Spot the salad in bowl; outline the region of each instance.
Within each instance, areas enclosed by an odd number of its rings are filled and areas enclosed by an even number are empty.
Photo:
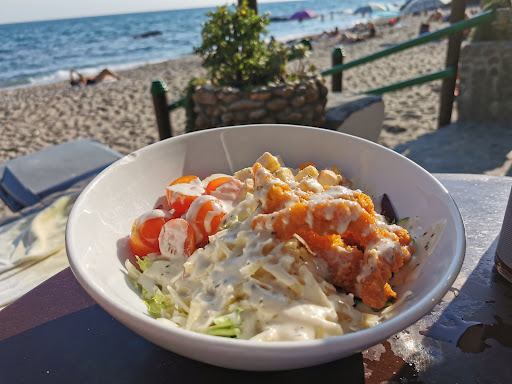
[[[66,247],[71,269],[82,286],[100,306],[123,324],[146,339],[180,355],[221,367],[248,370],[285,370],[321,364],[359,352],[396,334],[426,315],[446,294],[461,268],[465,246],[463,221],[447,190],[428,172],[396,152],[360,138],[318,128],[282,125],[249,125],[200,131],[161,141],[126,156],[103,171],[84,189],[72,208],[66,231]]]
[[[171,182],[165,190],[165,202],[134,220],[130,236],[130,246],[137,260],[136,265],[126,259],[126,267],[130,279],[141,293],[151,315],[170,325],[205,334],[261,341],[307,340],[341,335],[370,327],[386,319],[390,307],[398,300],[406,300],[408,291],[400,299],[392,286],[394,277],[405,265],[414,264],[414,274],[434,249],[445,223],[440,222],[427,232],[413,224],[408,230],[403,227],[411,220],[384,216],[380,204],[376,211],[373,199],[358,189],[352,189],[352,182],[335,166],[320,170],[311,162],[300,164],[296,170],[286,167],[282,158],[265,152],[254,164],[231,175],[214,174],[202,179],[194,175],[185,175]],[[412,268],[404,268],[406,278],[412,278]]]

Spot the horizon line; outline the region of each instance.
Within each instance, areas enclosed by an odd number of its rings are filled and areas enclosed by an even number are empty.
[[[133,11],[117,13],[103,13],[86,15],[76,16],[69,16],[46,19],[37,19],[17,21],[12,22],[10,21],[4,22],[0,20],[0,26],[42,22],[53,21],[73,20],[80,19],[103,17],[122,15],[130,15],[139,14],[154,13],[172,11],[194,10],[201,9],[210,9],[225,5],[233,5],[234,0],[225,0],[223,4],[212,5],[212,6],[199,5],[195,7],[177,8],[164,9],[141,11]],[[301,2],[305,0],[258,0],[262,3],[266,3],[293,2]]]

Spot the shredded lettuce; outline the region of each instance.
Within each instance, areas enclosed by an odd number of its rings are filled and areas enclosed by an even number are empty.
[[[213,325],[209,326],[204,333],[215,336],[230,337],[238,337],[241,332],[240,327],[242,324],[242,319],[240,314],[244,309],[237,307],[235,311],[229,314],[217,317],[218,318],[213,319]]]
[[[390,217],[386,216],[383,217],[385,218],[387,223],[391,225],[395,224],[401,226],[402,226],[411,218],[407,217],[403,218],[399,220],[398,220],[395,218],[391,219]]]
[[[149,260],[146,258],[142,259],[138,257],[140,256],[136,256],[136,260],[138,265],[143,272],[150,267],[153,263]]]
[[[238,216],[236,215],[234,215],[229,218],[229,219],[220,229],[220,230],[224,230],[229,228],[235,223],[239,221]]]
[[[365,308],[363,307],[369,308],[374,312],[380,312],[394,304],[394,303],[398,300],[392,297],[388,298],[388,299],[383,307],[379,308],[375,308],[366,306],[362,301],[362,299],[358,297],[354,297],[354,303],[353,307]]]
[[[170,300],[157,288],[153,297],[149,298],[146,297],[148,292],[145,289],[143,292],[143,300],[147,307],[150,315],[155,318],[162,317],[161,311],[169,308],[172,304]]]

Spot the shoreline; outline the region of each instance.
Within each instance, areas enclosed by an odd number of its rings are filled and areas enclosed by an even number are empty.
[[[193,50],[183,55],[170,58],[163,58],[151,60],[147,62],[135,62],[119,64],[99,65],[97,67],[73,68],[86,76],[92,76],[98,73],[106,67],[115,72],[123,72],[132,70],[141,67],[158,64],[180,59],[189,56],[194,56]],[[26,83],[3,86],[0,86],[0,92],[4,91],[47,86],[67,81],[69,68],[56,70],[52,73],[38,77],[34,83]],[[286,35],[275,39],[284,44],[292,42],[297,42],[306,38],[313,38],[321,35],[320,33],[316,35],[304,35],[304,33],[297,32],[296,34]],[[349,33],[353,31],[363,24],[366,24],[361,20],[340,27],[340,31]],[[378,26],[387,23],[388,17],[372,18],[368,16],[366,21],[374,23]],[[270,42],[271,36],[270,31],[265,39]],[[295,21],[286,20],[290,23]],[[29,75],[28,79],[32,78]]]
[[[6,130],[5,138],[0,144],[0,163],[5,161],[61,142],[83,137],[92,137],[123,154],[127,154],[159,140],[149,88],[153,79],[162,78],[169,87],[168,102],[181,98],[186,85],[191,78],[205,75],[206,71],[201,65],[201,59],[195,54],[154,64],[147,64],[118,72],[123,78],[119,81],[84,87],[71,87],[67,81],[37,86],[12,89],[0,89],[0,123]],[[431,89],[434,82],[383,95],[386,117],[379,143],[390,148],[436,130],[437,110],[440,96]],[[444,68],[446,40],[411,49],[349,70],[343,75],[343,92],[358,93]],[[345,63],[417,36],[418,27],[423,18],[411,16],[403,19],[400,25],[389,27],[381,25],[377,27],[383,36],[352,44],[342,44],[337,37],[316,37],[312,40],[313,52],[305,61],[306,67],[313,63],[319,72],[332,67],[331,56],[333,48],[342,45],[346,53]],[[171,119],[175,136],[183,133],[185,125],[185,114],[182,108],[171,113]],[[326,84],[330,90],[331,81],[327,76]],[[292,71],[296,65],[293,61],[289,66]],[[446,24],[435,24],[436,30]]]

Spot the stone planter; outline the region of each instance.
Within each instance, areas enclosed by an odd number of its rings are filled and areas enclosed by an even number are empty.
[[[251,124],[297,124],[321,127],[325,120],[325,107],[327,100],[327,90],[324,79],[319,76],[289,83],[270,84],[248,91],[243,91],[237,88],[229,87],[216,87],[208,85],[196,88],[192,97],[194,104],[194,111],[196,115],[194,131],[216,127]]]

